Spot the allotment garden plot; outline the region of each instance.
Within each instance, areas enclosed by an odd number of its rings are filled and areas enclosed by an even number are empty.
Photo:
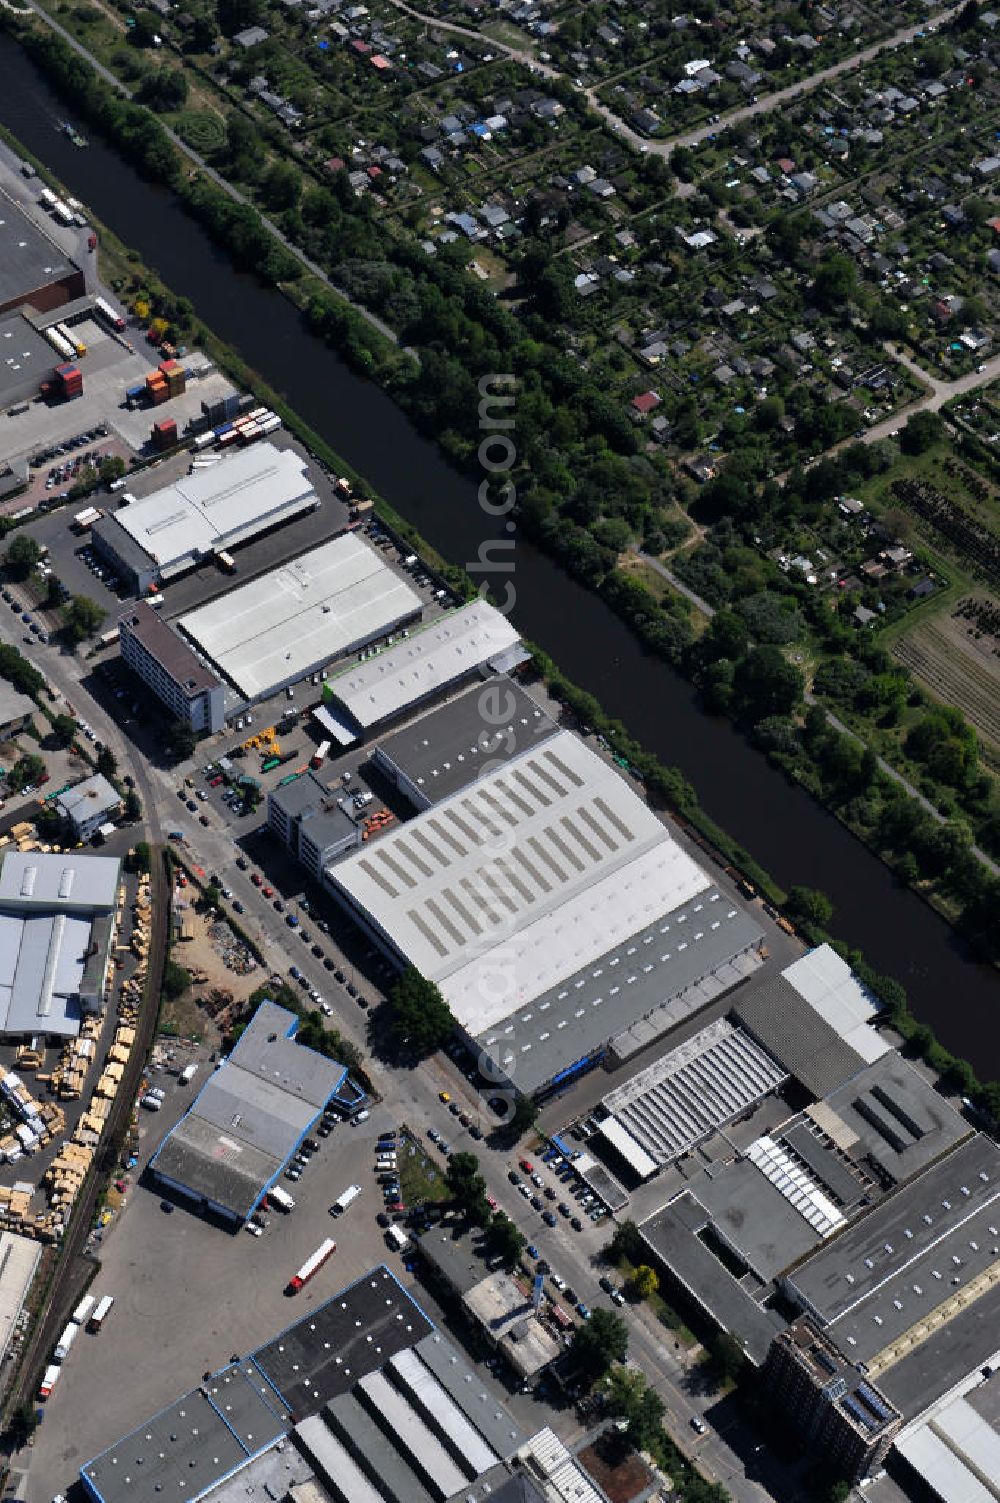
[[[963,601],[948,615],[938,615],[905,634],[893,647],[894,654],[936,698],[960,708],[988,746],[994,761],[1000,754],[1000,605],[988,596]]]

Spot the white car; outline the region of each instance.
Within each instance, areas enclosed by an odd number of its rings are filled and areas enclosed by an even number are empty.
[[[333,1012],[332,1006],[325,1000],[321,999],[320,1002],[321,1009],[326,1016],[331,1016]]]
[[[550,1275],[552,1284],[561,1292],[567,1288],[567,1282],[560,1276],[554,1272]]]

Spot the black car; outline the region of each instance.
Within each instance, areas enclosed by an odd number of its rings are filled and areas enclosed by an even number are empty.
[[[318,958],[322,958],[323,952],[322,947],[318,944],[314,944],[312,947],[312,954]]]
[[[542,1218],[546,1225],[553,1228],[557,1223],[557,1218],[551,1210],[547,1210],[542,1214]]]
[[[576,1231],[579,1232],[583,1230],[583,1224],[579,1217],[574,1216],[570,1222],[571,1227]]]
[[[385,1212],[381,1212],[377,1214],[376,1219],[378,1225],[383,1228],[387,1228],[391,1223],[391,1217]]]
[[[603,1292],[610,1295],[613,1291],[615,1286],[610,1278],[606,1276],[602,1276],[599,1280],[599,1286]]]
[[[540,1196],[534,1194],[531,1198],[530,1203],[536,1211],[541,1211],[543,1208],[543,1202]]]
[[[478,1141],[482,1139],[483,1134],[480,1128],[474,1124],[469,1129],[470,1137]]]
[[[551,1271],[550,1265],[546,1259],[543,1258],[538,1260],[536,1267],[536,1273],[542,1275],[548,1275]]]
[[[241,856],[237,858],[236,863],[237,867],[242,871],[246,871],[248,868],[248,861],[243,857]]]
[[[322,1123],[317,1129],[317,1133],[319,1137],[324,1138],[328,1137],[333,1132],[333,1125],[326,1123]]]
[[[345,980],[345,976],[343,971],[338,968],[335,973],[336,980],[341,984],[343,984]]]
[[[557,1208],[560,1214],[561,1215],[567,1218],[571,1216],[571,1210],[566,1202],[560,1202]]]
[[[332,960],[328,957],[325,957],[323,961],[324,968],[331,972],[334,969],[334,965]]]
[[[521,1184],[521,1177],[514,1171],[512,1170],[508,1172],[508,1180],[510,1184],[516,1187]]]

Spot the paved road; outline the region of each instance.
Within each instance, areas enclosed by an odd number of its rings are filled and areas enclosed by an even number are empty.
[[[1000,355],[996,355],[975,370],[950,381],[926,371],[898,346],[888,343],[885,347],[888,354],[908,371],[924,387],[924,394],[908,406],[871,428],[865,433],[863,441],[869,443],[894,436],[909,417],[917,412],[925,410],[936,412],[953,399],[1000,379]]]
[[[198,169],[233,200],[254,210],[268,230],[296,260],[325,285],[334,295],[347,304],[389,341],[398,346],[400,341],[394,330],[376,315],[354,300],[330,279],[327,273],[281,231],[279,227],[248,198],[221,175],[162,119],[158,122],[175,147],[194,163]],[[34,0],[29,1],[35,14],[81,56],[85,58],[102,78],[129,100],[133,97],[132,91],[106,67],[63,26]]]
[[[241,853],[231,827],[222,825],[213,809],[207,829],[183,809],[176,790],[185,777],[223,749],[202,743],[196,761],[170,769],[156,765],[153,745],[145,750],[130,737],[147,735],[144,727],[129,717],[125,727],[118,723],[119,702],[103,703],[90,693],[92,681],[87,661],[54,645],[20,649],[117,755],[121,773],[131,772],[143,797],[146,818],[154,838],[169,827],[185,830],[190,860],[231,887],[246,907],[242,921],[261,945],[270,967],[284,975],[293,962],[313,972],[335,1009],[333,1025],[364,1049],[367,1017],[318,962],[302,959],[305,948],[235,862]],[[605,1270],[599,1255],[613,1228],[584,1222],[584,1231],[576,1234],[563,1219],[550,1230],[507,1181],[520,1155],[474,1143],[437,1097],[444,1088],[488,1129],[494,1124],[479,1095],[451,1060],[440,1054],[416,1071],[392,1071],[373,1059],[368,1068],[386,1109],[424,1138],[430,1125],[447,1134],[451,1145],[478,1152],[489,1191],[554,1267],[590,1306],[603,1302],[597,1281]],[[689,1423],[693,1416],[711,1415],[716,1397],[689,1388],[688,1358],[644,1308],[626,1312],[630,1327],[630,1352],[664,1398],[673,1436],[711,1479],[722,1481],[740,1503],[765,1503],[770,1495],[765,1480],[785,1498],[794,1495],[794,1483],[773,1458],[754,1454],[752,1439],[728,1413],[721,1418],[722,1428],[697,1438]],[[379,998],[376,986],[358,977],[331,939],[315,935],[373,1003]],[[11,612],[7,620],[0,614],[0,637],[18,637]]]

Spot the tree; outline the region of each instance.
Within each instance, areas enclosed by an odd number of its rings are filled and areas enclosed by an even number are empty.
[[[412,965],[400,977],[389,994],[389,1001],[392,1012],[392,1031],[398,1042],[406,1047],[408,1052],[418,1057],[426,1056],[442,1046],[451,1036],[455,1027],[455,1021],[438,987],[424,978]]]
[[[616,1229],[610,1242],[604,1250],[604,1255],[607,1260],[615,1264],[626,1261],[636,1264],[640,1262],[645,1252],[645,1246],[637,1224],[631,1220],[624,1220]]]
[[[203,902],[206,909],[212,909],[221,907],[222,897],[222,892],[218,883],[213,881],[208,884],[204,891]]]
[[[943,419],[935,412],[924,410],[913,414],[908,419],[899,437],[900,447],[905,454],[918,455],[941,443],[946,433]]]
[[[64,624],[63,633],[67,641],[75,645],[94,635],[103,623],[106,613],[96,602],[85,596],[76,596],[65,609],[63,615]]]
[[[506,1271],[511,1272],[516,1267],[522,1250],[526,1243],[526,1239],[511,1220],[502,1212],[496,1212],[486,1229],[485,1250],[488,1257],[501,1259]]]
[[[468,1152],[456,1152],[449,1157],[445,1177],[445,1182],[452,1194],[454,1201],[470,1221],[483,1225],[490,1220],[490,1212],[486,1197],[485,1181],[479,1170],[479,1160],[475,1154]]]
[[[798,922],[810,927],[822,929],[828,925],[833,913],[833,905],[828,896],[820,891],[801,886],[793,886],[789,890],[785,906],[786,913],[793,922]]]
[[[734,692],[742,715],[752,722],[774,715],[788,715],[796,708],[801,700],[804,684],[802,673],[787,660],[776,646],[766,645],[751,650],[737,665],[734,676]]]
[[[276,160],[264,174],[260,186],[264,201],[270,209],[279,211],[292,208],[298,203],[301,187],[300,175],[290,163]]]
[[[42,550],[33,538],[22,532],[16,536],[7,549],[4,557],[7,570],[11,578],[17,580],[24,580],[36,569],[42,557]]]
[[[193,755],[197,745],[197,737],[192,727],[185,721],[175,720],[168,729],[166,738],[168,748],[172,756],[178,761],[183,761]]]
[[[108,778],[113,777],[117,769],[117,760],[114,753],[108,746],[104,745],[100,749],[96,761],[96,771]]]
[[[142,802],[133,788],[126,791],[124,803],[124,818],[130,822],[137,822],[142,819],[143,809]]]
[[[613,1311],[600,1307],[593,1310],[590,1320],[578,1327],[570,1348],[575,1361],[592,1383],[602,1377],[615,1362],[624,1362],[628,1348],[628,1329],[624,1320]]]
[[[732,1335],[726,1332],[717,1332],[706,1341],[710,1365],[720,1382],[737,1383],[746,1369],[746,1359],[745,1354],[738,1340]]]
[[[813,291],[814,301],[822,308],[835,313],[844,313],[855,292],[857,283],[857,274],[854,261],[848,256],[840,252],[831,252],[824,258],[817,270]]]
[[[182,70],[173,68],[163,68],[147,75],[143,80],[138,91],[138,97],[145,104],[158,111],[176,111],[181,109],[187,100],[188,86],[186,77]]]
[[[537,1120],[539,1108],[536,1102],[530,1096],[518,1095],[515,1101],[507,1126],[508,1131],[513,1138],[519,1138],[533,1127]]]
[[[15,791],[20,791],[27,787],[36,784],[45,772],[45,765],[43,760],[40,756],[33,754],[27,754],[19,758],[10,770],[7,777],[7,787]]]
[[[77,730],[76,722],[73,717],[65,714],[61,714],[54,717],[52,723],[51,734],[57,746],[64,748],[70,746],[75,738]]]
[[[651,1450],[661,1428],[665,1407],[658,1394],[650,1388],[645,1374],[637,1368],[615,1363],[606,1377],[604,1387],[607,1411],[614,1417],[626,1422],[628,1440],[636,1450]]]
[[[168,956],[164,963],[162,986],[162,995],[168,1000],[173,1000],[177,998],[189,987],[191,979],[190,973],[182,966]]]
[[[654,1268],[647,1264],[640,1264],[636,1268],[629,1282],[629,1288],[632,1295],[639,1300],[647,1299],[658,1291],[659,1283],[658,1276]]]
[[[148,842],[140,841],[130,850],[127,862],[129,869],[135,872],[148,873],[151,867],[151,851]]]

